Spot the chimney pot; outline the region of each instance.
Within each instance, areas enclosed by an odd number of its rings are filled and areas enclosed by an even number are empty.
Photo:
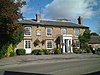
[[[83,20],[81,16],[79,16],[78,20],[78,24],[82,24],[82,20]]]
[[[36,21],[39,22],[40,22],[40,13],[37,13],[36,16]]]

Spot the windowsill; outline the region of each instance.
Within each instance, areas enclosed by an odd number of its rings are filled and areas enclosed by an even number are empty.
[[[45,35],[48,37],[52,37],[52,35]]]
[[[73,36],[76,37],[80,37],[78,36]]]
[[[45,48],[48,49],[54,49],[52,48]]]
[[[24,37],[30,37],[32,35],[24,35]]]

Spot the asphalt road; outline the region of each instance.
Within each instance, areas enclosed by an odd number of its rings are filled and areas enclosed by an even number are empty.
[[[62,59],[62,61],[58,62],[54,61],[53,63],[52,60],[48,60],[50,61],[47,63],[41,63],[41,62],[40,60],[38,64],[31,63],[33,62],[29,63],[19,64],[11,65],[7,65],[1,68],[0,69],[0,75],[100,75],[100,58],[82,58],[78,59],[72,59],[70,60],[66,59]]]

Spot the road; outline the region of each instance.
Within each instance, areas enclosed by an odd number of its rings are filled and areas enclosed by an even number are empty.
[[[77,58],[73,59],[59,59],[63,61],[56,61],[58,62],[54,61],[53,63],[53,60],[48,60],[48,63],[44,63],[40,61],[38,61],[40,62],[36,64],[36,63],[34,64],[33,62],[29,63],[19,64],[11,65],[7,65],[1,68],[0,69],[0,75],[100,75],[100,58],[82,58],[78,59]],[[57,60],[59,60],[58,58]]]

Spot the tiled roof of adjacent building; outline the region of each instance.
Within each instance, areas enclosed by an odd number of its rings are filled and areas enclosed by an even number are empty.
[[[40,20],[40,22],[36,22],[35,20],[23,20],[18,23],[21,23],[23,25],[31,25],[36,26],[34,25],[45,26],[50,26],[63,27],[76,28],[89,28],[89,27],[78,24],[70,22],[71,21],[65,21],[53,20],[55,21],[51,20],[53,21],[45,20]]]
[[[91,36],[90,39],[89,44],[100,44],[100,36]]]

